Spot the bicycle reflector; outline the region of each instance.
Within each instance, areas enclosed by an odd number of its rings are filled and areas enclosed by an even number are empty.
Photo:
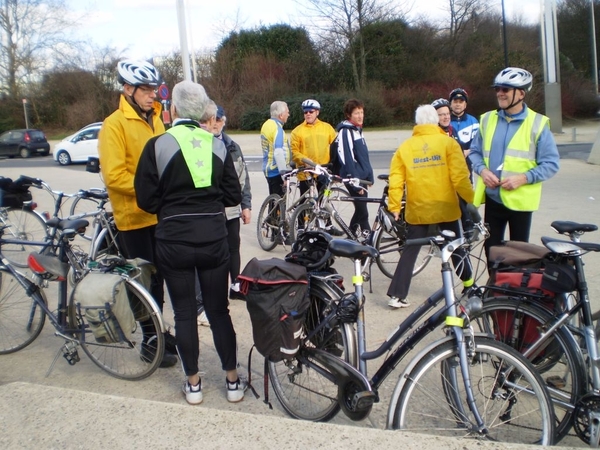
[[[35,253],[30,253],[27,260],[28,264],[28,267],[35,273],[41,275],[45,274],[47,272],[45,268],[41,265],[35,257]]]

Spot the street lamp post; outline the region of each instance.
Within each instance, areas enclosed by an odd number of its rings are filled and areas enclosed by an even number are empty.
[[[27,103],[27,99],[25,98],[22,99],[24,111],[25,125],[25,126],[28,130],[29,126],[28,120]]]
[[[592,78],[594,82],[595,92],[597,95],[599,86],[598,75],[597,51],[596,44],[595,19],[594,0],[590,0],[590,32],[591,54]]]
[[[557,133],[562,133],[562,112],[561,97],[560,74],[560,68],[558,57],[557,23],[556,6],[556,0],[542,0],[542,11],[541,26],[544,74],[545,88],[545,111],[550,120],[551,131]]]
[[[501,1],[502,13],[502,22],[503,36],[504,58],[505,67],[509,67],[508,60],[508,54],[507,35],[506,24],[505,7],[504,0]]]

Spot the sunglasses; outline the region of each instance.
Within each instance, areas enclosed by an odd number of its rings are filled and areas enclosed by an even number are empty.
[[[315,113],[316,110],[312,110],[308,111],[304,111],[305,116],[306,114],[310,114]]]
[[[502,87],[495,87],[495,92],[498,92],[507,93],[512,90],[513,90],[512,88]]]

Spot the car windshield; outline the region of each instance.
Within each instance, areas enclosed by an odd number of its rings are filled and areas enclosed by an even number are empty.
[[[43,140],[45,137],[43,132],[38,130],[30,130],[29,133],[31,139],[39,140]]]

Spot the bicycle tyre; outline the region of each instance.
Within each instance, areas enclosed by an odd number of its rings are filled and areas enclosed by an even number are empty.
[[[79,215],[79,214],[90,213],[97,210],[100,203],[98,199],[90,198],[76,197],[73,201],[71,205],[69,213],[69,217]],[[80,236],[87,240],[91,241],[93,236],[87,233]],[[92,222],[93,218],[85,218],[91,222]],[[93,226],[87,228],[94,230]]]
[[[556,436],[556,442],[560,441],[571,429],[574,412],[572,408],[562,407],[558,400],[574,405],[580,397],[586,390],[587,370],[577,343],[571,333],[564,327],[560,327],[552,335],[547,337],[547,345],[536,355],[530,356],[529,360],[542,376],[551,397],[557,400],[554,405]],[[523,325],[526,321],[526,317],[530,318],[536,326],[552,322],[553,315],[550,311],[542,307],[509,297],[494,297],[484,299],[482,311],[476,317],[471,320],[472,325],[482,331],[495,335],[496,339],[510,346],[522,354],[530,344],[523,341]]]
[[[126,342],[102,343],[96,342],[84,313],[81,313],[74,300],[74,295],[70,296],[68,311],[70,326],[81,347],[93,363],[114,377],[126,380],[139,380],[149,377],[159,366],[163,358],[165,338],[161,330],[159,317],[149,303],[150,294],[138,283],[128,279],[125,284],[129,297],[130,304],[135,317],[150,317],[142,322],[136,321],[136,327],[130,340]],[[146,347],[146,356],[142,356],[142,342]]]
[[[400,260],[401,254],[404,248],[404,237],[398,237],[394,232],[390,233],[382,227],[378,231],[374,241],[374,245],[378,252],[376,260],[377,265],[383,274],[389,278],[393,278],[394,273]],[[413,269],[412,277],[423,271],[435,253],[434,244],[427,246],[422,246]]]
[[[274,392],[285,411],[293,418],[318,422],[325,422],[330,420],[340,411],[340,406],[337,400],[338,386],[301,361],[302,347],[315,347],[326,350],[343,359],[353,366],[357,366],[357,351],[355,330],[351,324],[340,324],[334,328],[326,327],[309,342],[303,344],[297,356],[291,359],[278,362],[268,361],[268,367],[269,375]],[[311,294],[311,306],[307,314],[305,326],[307,332],[314,328],[329,311],[330,301]]]
[[[489,338],[477,336],[470,362],[470,376],[477,407],[484,421],[486,432],[480,435],[473,420],[460,420],[463,411],[468,411],[468,415],[473,416],[465,403],[466,395],[460,371],[455,340],[442,343],[423,356],[409,373],[402,376],[399,383],[403,382],[393,415],[392,428],[431,434],[458,437],[479,435],[484,439],[503,442],[552,445],[554,440],[554,421],[551,400],[542,379],[533,366],[516,351],[507,345]],[[499,367],[511,367],[508,376],[499,371]],[[454,370],[454,383],[444,374]],[[448,395],[448,390],[454,390],[455,395]],[[456,406],[455,401],[460,401],[462,405]]]
[[[119,255],[120,251],[118,243],[118,229],[117,229],[113,218],[109,218],[109,222],[110,230],[102,228],[96,237],[92,242],[90,246],[89,259],[93,261],[97,260],[109,255]]]
[[[271,194],[262,203],[257,220],[257,236],[258,242],[261,248],[266,251],[271,251],[277,246],[280,235],[279,223],[281,218],[281,210],[280,205],[281,197],[277,194]]]
[[[311,203],[305,203],[298,206],[293,212],[290,220],[291,224],[290,229],[290,241],[295,242],[300,234],[307,231],[315,231],[320,229],[319,225],[313,204]]]
[[[4,230],[4,239],[17,239],[25,241],[43,242],[47,234],[46,221],[35,212],[29,209],[10,207],[0,211],[7,226]],[[6,243],[2,245],[2,255],[13,265],[20,268],[28,268],[27,261],[29,253],[40,250],[40,245],[14,244]]]
[[[0,354],[7,354],[16,352],[26,347],[34,341],[42,331],[46,318],[46,313],[36,301],[47,305],[47,301],[43,291],[36,289],[31,281],[23,279],[27,287],[26,291],[15,275],[3,267],[0,271]],[[28,289],[32,292],[30,297],[27,293]]]

